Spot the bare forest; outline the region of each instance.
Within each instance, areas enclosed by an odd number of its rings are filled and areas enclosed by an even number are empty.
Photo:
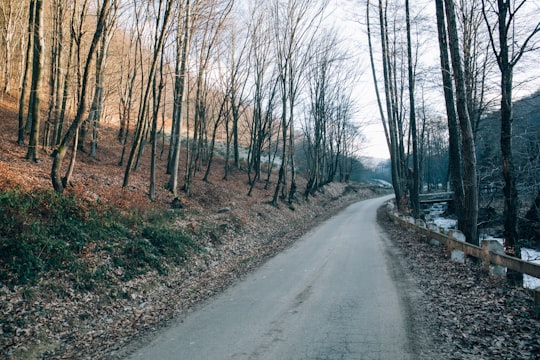
[[[470,1],[438,0],[429,2],[389,1],[366,1],[364,17],[358,21],[365,24],[372,75],[378,106],[391,156],[392,180],[398,206],[419,218],[423,216],[417,196],[423,192],[451,190],[458,226],[470,243],[478,244],[480,236],[487,231],[504,239],[507,253],[520,257],[520,245],[539,242],[538,221],[539,172],[538,153],[538,72],[534,70],[540,38],[540,23],[530,20],[536,18],[540,9],[534,1],[502,1],[478,0]]]
[[[84,172],[84,166],[77,163],[78,152],[97,159],[104,138],[100,135],[104,126],[117,127],[117,142],[123,144],[117,161],[124,169],[123,187],[128,187],[133,171],[146,171],[148,179],[148,197],[155,199],[156,181],[168,177],[167,187],[177,198],[180,191],[189,196],[193,178],[200,177],[207,180],[211,171],[220,171],[225,180],[233,167],[246,169],[249,194],[257,182],[273,182],[274,194],[272,201],[276,205],[280,197],[292,203],[296,197],[313,192],[328,182],[347,179],[350,175],[357,130],[352,120],[355,109],[351,99],[352,81],[345,69],[346,56],[337,38],[322,25],[327,4],[310,1],[270,2],[263,5],[229,1],[163,1],[147,2],[82,0],[77,2],[54,1],[32,1],[28,5],[5,0],[2,4],[2,24],[4,28],[2,72],[3,93],[19,99],[18,144],[27,147],[26,159],[35,163],[45,156],[52,156],[51,182],[56,192],[63,192],[76,172]],[[306,189],[298,189],[296,182],[295,145],[302,128],[308,134],[306,166],[311,181]],[[158,173],[155,162],[164,158],[168,161],[166,173]],[[150,168],[139,169],[140,159],[150,152]],[[213,160],[217,156],[225,159],[225,166],[218,170]],[[276,181],[272,177],[274,167],[279,169]]]
[[[373,0],[351,1],[315,0],[32,0],[28,1],[0,0],[0,314],[0,354],[12,358],[112,358],[143,331],[154,331],[181,312],[219,292],[249,270],[292,243],[295,237],[354,201],[393,192],[400,211],[422,218],[421,193],[453,191],[453,215],[468,242],[476,244],[486,232],[504,239],[506,254],[520,257],[520,246],[540,247],[540,78],[538,63],[540,40],[540,4],[533,0]],[[376,136],[366,131],[366,125],[379,125],[390,159],[370,166],[361,156],[366,142]],[[379,184],[390,181],[393,189]],[[379,185],[365,184],[375,178]]]

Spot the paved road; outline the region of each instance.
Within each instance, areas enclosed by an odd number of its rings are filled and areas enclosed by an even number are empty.
[[[267,262],[259,269],[195,312],[189,314],[176,325],[170,328],[149,344],[132,355],[130,359],[289,359],[415,359],[407,336],[405,315],[398,295],[397,286],[392,280],[390,259],[386,254],[384,242],[375,221],[376,209],[385,199],[373,199],[355,204],[307,234],[290,248]]]

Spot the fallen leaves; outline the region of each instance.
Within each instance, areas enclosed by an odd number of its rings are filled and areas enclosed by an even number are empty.
[[[481,271],[481,265],[469,259],[462,265],[449,260],[444,247],[431,245],[428,240],[414,234],[403,236],[403,232],[397,225],[390,223],[381,209],[379,213],[379,222],[385,229],[398,249],[400,264],[411,277],[414,285],[420,290],[421,294],[414,305],[418,313],[423,313],[417,326],[431,329],[430,339],[422,344],[423,359],[432,359],[435,353],[439,359],[540,359],[540,321],[533,316],[533,299],[528,290],[509,286],[505,279],[491,277]]]
[[[52,272],[35,286],[9,288],[0,286],[0,354],[8,359],[101,359],[118,357],[125,353],[127,345],[144,334],[155,331],[166,325],[168,321],[222,290],[235,281],[244,273],[287,246],[316,223],[328,217],[344,206],[359,199],[374,196],[370,189],[361,189],[346,196],[335,197],[347,187],[343,184],[331,184],[327,194],[321,194],[309,203],[300,202],[292,212],[287,206],[277,209],[262,201],[256,201],[250,204],[236,200],[228,212],[218,212],[223,206],[213,206],[211,210],[190,211],[186,217],[178,220],[178,224],[190,228],[198,233],[198,243],[204,251],[192,254],[188,261],[169,271],[168,275],[160,275],[154,272],[143,275],[126,282],[121,281],[122,271],[111,272],[110,286],[97,286],[93,291],[85,291],[74,287],[69,273]],[[93,263],[102,263],[106,259],[99,259],[99,252],[93,251],[93,243],[89,243],[82,253],[86,260]],[[232,203],[227,198],[217,204]]]

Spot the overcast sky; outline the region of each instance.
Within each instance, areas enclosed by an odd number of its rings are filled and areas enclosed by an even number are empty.
[[[356,89],[357,100],[360,110],[357,121],[369,125],[363,129],[367,141],[363,146],[362,155],[370,156],[378,158],[388,158],[389,156],[376,102],[369,60],[365,22],[365,8],[366,0],[331,0],[332,14],[329,18],[343,34],[349,44],[355,65],[362,69],[361,76]],[[420,16],[426,19],[422,23],[422,33],[417,41],[421,42],[419,53],[422,64],[422,76],[425,80],[423,91],[429,102],[430,109],[440,116],[444,116],[444,102],[440,81],[439,56],[434,4],[433,0],[411,1],[412,17]],[[514,99],[516,100],[537,91],[540,87],[540,65],[538,61],[540,53],[526,53],[515,69],[515,82]],[[530,27],[540,20],[540,0],[529,0],[526,5],[518,15],[518,21],[517,25],[521,28]],[[488,84],[492,89],[489,95],[496,107],[497,104],[499,73],[496,67]],[[380,48],[378,39],[374,38],[374,47]],[[417,85],[417,93],[421,91]],[[540,35],[537,41],[540,45]]]

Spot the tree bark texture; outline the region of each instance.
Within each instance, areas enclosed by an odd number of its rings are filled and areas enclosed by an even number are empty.
[[[449,44],[450,51],[455,84],[456,84],[456,104],[461,132],[461,136],[463,151],[463,161],[464,197],[465,201],[464,216],[461,222],[457,225],[465,235],[468,242],[478,245],[479,242],[477,229],[478,209],[478,192],[476,162],[476,154],[474,136],[469,114],[468,109],[464,75],[457,28],[454,0],[445,0],[445,5]]]
[[[38,154],[37,149],[39,142],[40,118],[40,110],[41,90],[43,63],[43,50],[44,46],[43,29],[43,4],[42,0],[35,0],[35,8],[33,34],[32,79],[31,84],[28,121],[31,125],[28,149],[26,158],[33,162],[38,162]]]

